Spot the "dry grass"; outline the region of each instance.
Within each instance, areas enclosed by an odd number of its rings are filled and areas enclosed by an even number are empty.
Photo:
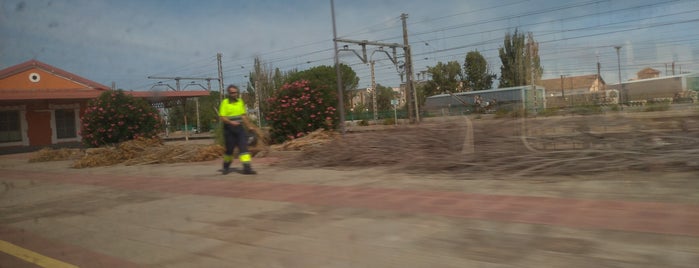
[[[619,115],[603,116],[583,116],[537,119],[527,119],[525,126],[520,119],[490,119],[474,120],[471,129],[462,116],[437,122],[391,128],[385,130],[344,134],[319,130],[301,138],[278,145],[250,148],[253,154],[260,153],[257,157],[262,157],[269,151],[302,151],[298,157],[278,164],[285,165],[316,167],[367,167],[380,166],[393,168],[399,171],[427,174],[437,172],[444,173],[481,172],[500,174],[528,176],[539,175],[562,175],[614,171],[639,170],[670,171],[699,171],[699,116],[696,112],[684,115],[628,117]],[[158,140],[141,139],[122,143],[117,146],[82,150],[73,149],[41,150],[29,161],[33,162],[76,159],[72,167],[79,168],[113,165],[117,164],[136,165],[216,160],[222,156],[223,149],[220,145],[186,144],[167,145]]]
[[[29,160],[29,162],[38,162],[57,161],[70,160],[80,158],[82,154],[81,150],[77,149],[71,149],[65,148],[57,149],[45,148],[36,152]]]
[[[272,145],[271,148],[272,150],[281,151],[303,151],[311,149],[320,147],[325,144],[335,139],[339,135],[335,132],[329,131],[322,130],[324,129],[320,129],[300,138],[288,141],[278,145]]]
[[[699,171],[699,127],[699,116],[692,114],[686,117],[660,118],[630,118],[622,116],[594,117],[568,117],[537,120],[527,120],[525,132],[519,119],[488,119],[474,121],[473,140],[475,152],[463,151],[467,128],[462,117],[443,123],[424,123],[417,126],[362,133],[349,133],[321,146],[306,150],[297,158],[280,165],[302,165],[316,167],[348,167],[383,166],[402,171],[426,174],[438,172],[442,173],[485,172],[492,174],[500,174],[528,176],[541,175],[565,175],[612,171],[641,170],[668,171]]]
[[[75,160],[72,164],[72,168],[80,168],[104,166],[108,166],[120,164],[129,165],[135,165],[184,162],[190,162],[214,160],[221,157],[223,149],[220,145],[186,144],[170,145],[164,144],[160,139],[137,139],[121,143],[116,146],[112,146],[82,150],[80,149],[43,149],[37,152],[35,156],[30,159],[31,162],[53,161],[60,160]]]

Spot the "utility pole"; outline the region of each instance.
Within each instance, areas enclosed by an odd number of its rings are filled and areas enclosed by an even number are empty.
[[[335,19],[334,5],[334,1],[331,0],[331,13],[333,30],[334,52],[334,61],[335,65],[338,91],[338,110],[340,114],[340,122],[339,122],[341,134],[345,135],[345,125],[344,102],[343,97],[344,91],[342,87],[342,83],[341,72],[339,63],[337,39],[337,35]]]
[[[530,79],[532,91],[531,94],[533,94],[533,102],[534,106],[533,108],[535,112],[537,108],[537,95],[535,81],[535,67],[533,59],[533,52],[534,46],[533,42],[529,42],[527,43],[528,49],[529,59]],[[526,108],[525,111],[526,113]]]
[[[674,77],[675,73],[675,63],[673,60],[672,65],[672,74]]]
[[[259,82],[258,76],[260,75],[256,75],[254,85],[255,83],[254,91],[255,89],[256,99],[256,107],[258,112],[257,116],[258,120],[258,127],[262,127],[261,122],[262,113],[260,105],[260,94],[259,85],[258,80]]]
[[[562,97],[565,101],[564,85],[564,75],[560,75],[561,81],[561,85]]]
[[[398,47],[404,48],[406,55],[406,61],[405,65],[412,67],[412,63],[410,57],[410,50],[408,46],[407,31],[407,25],[405,19],[407,18],[407,14],[402,14],[403,24],[404,43],[403,45],[396,43],[385,43],[362,40],[361,41],[344,39],[337,38],[334,13],[334,2],[331,0],[331,9],[333,26],[334,56],[338,81],[338,98],[342,104],[340,107],[341,122],[344,122],[344,104],[342,101],[343,92],[340,90],[342,86],[339,65],[338,53],[341,51],[351,51],[361,59],[364,64],[369,63],[370,60],[367,59],[366,46],[369,45],[380,46],[379,51],[386,53],[393,63],[397,66],[395,49]],[[346,48],[349,46],[345,45],[343,49],[338,49],[338,42],[358,44],[362,46],[362,55],[353,50]],[[410,68],[409,77],[409,81],[406,86],[406,93],[412,92],[414,94],[416,93],[410,89],[413,89],[412,82],[412,68]],[[409,110],[408,113],[413,123],[413,118],[411,102],[407,100],[406,104]],[[383,47],[389,47],[393,49],[393,57],[385,51],[383,51]],[[371,87],[375,89],[375,85],[373,83]],[[374,118],[377,118],[376,112]],[[344,134],[344,125],[342,130]],[[417,109],[417,102],[415,102],[416,107]],[[410,94],[405,95],[410,96]],[[409,97],[405,99],[410,99]]]
[[[622,104],[628,101],[627,98],[626,94],[625,94],[622,82],[620,66],[620,52],[621,46],[615,46],[617,56],[618,60],[618,72],[619,86],[618,90],[620,91],[620,97],[623,96]]]
[[[203,77],[166,77],[152,76],[148,76],[147,79],[172,79],[176,81],[176,86],[175,91],[181,91],[180,84],[180,80],[206,80],[209,84],[209,90],[210,88],[210,80],[217,80],[217,78]],[[189,139],[188,131],[186,127],[188,126],[188,120],[186,110],[186,104],[187,100],[186,99],[182,102],[183,112],[184,110],[183,116],[185,127],[185,140],[188,141]],[[197,130],[200,131],[199,112],[199,105],[198,98],[195,99],[196,103],[197,125]],[[198,85],[204,88],[199,83]],[[172,89],[169,85],[167,86]]]
[[[219,103],[220,102],[222,102],[224,93],[223,94],[224,86],[223,78],[222,63],[222,55],[221,53],[217,53],[218,76],[219,85],[220,97]]]
[[[374,71],[375,61],[371,60],[370,62],[371,72],[372,95],[373,103],[373,118],[375,122],[374,122],[375,124],[378,119],[377,112],[377,97],[376,88],[375,75]]]
[[[407,27],[407,14],[403,13],[401,17],[403,29],[403,38],[404,44],[403,46],[406,60],[405,64],[406,74],[406,101],[408,105],[408,109],[409,119],[411,123],[419,122],[419,115],[417,95],[414,89],[413,80],[413,69],[411,55],[411,51],[408,40]],[[412,112],[412,102],[414,102],[415,114],[415,118]]]

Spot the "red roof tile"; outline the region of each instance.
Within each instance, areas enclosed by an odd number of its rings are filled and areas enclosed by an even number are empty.
[[[0,90],[0,100],[35,100],[58,99],[90,99],[98,97],[104,91],[91,89],[35,89],[33,90]]]
[[[106,90],[111,88],[104,85],[82,77],[77,75],[61,69],[39,61],[33,59],[20,64],[9,67],[0,71],[0,79],[25,71],[34,68],[39,68],[43,70],[76,82],[85,85],[86,87],[101,90]]]
[[[26,90],[18,89],[14,90],[10,89],[0,90],[0,100],[8,100],[12,101],[23,100],[69,99],[90,99],[98,97],[100,94],[111,89],[106,86],[42,62],[35,60],[29,60],[29,61],[0,70],[0,79],[2,79],[33,68],[37,68],[86,86],[84,88],[62,89],[49,89],[51,88]],[[139,98],[143,98],[151,102],[167,102],[194,97],[208,96],[210,92],[202,90],[197,91],[124,91],[125,93]]]

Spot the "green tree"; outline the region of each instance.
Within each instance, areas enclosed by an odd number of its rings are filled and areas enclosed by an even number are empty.
[[[450,92],[458,92],[462,91],[461,82],[463,79],[463,73],[461,68],[461,64],[456,61],[451,61],[447,63],[438,62],[436,66],[432,67],[428,67],[427,72],[432,78],[422,87],[423,92],[426,96],[430,96]]]
[[[162,127],[161,119],[156,109],[143,99],[133,97],[129,95],[125,94],[123,90],[110,90],[103,93],[97,98],[90,101],[82,116],[81,136],[84,144],[91,147],[97,147],[105,145],[114,144],[142,137],[149,138],[156,138]]]
[[[396,98],[394,92],[392,88],[383,86],[379,84],[376,85],[377,95],[377,110],[380,111],[385,111],[392,110],[391,100],[395,99]],[[373,108],[373,103],[372,106]]]
[[[218,115],[216,111],[220,105],[219,98],[220,93],[217,91],[210,91],[208,96],[200,97],[198,98],[199,106],[198,104],[199,125],[200,129],[197,129],[202,132],[207,132],[215,128],[215,125],[218,120]],[[184,127],[184,115],[187,114],[187,125],[192,126],[197,126],[197,100],[193,99],[187,99],[185,105],[176,105],[168,109],[168,119],[170,126],[177,130],[182,130]]]
[[[528,85],[540,80],[543,70],[540,65],[540,61],[538,53],[538,43],[534,41],[533,34],[529,33],[525,41],[525,36],[516,29],[514,34],[507,33],[504,40],[504,46],[499,49],[499,55],[502,63],[499,88]],[[532,75],[534,76],[534,82],[531,81]]]
[[[491,74],[486,60],[479,51],[472,51],[468,52],[465,58],[464,68],[465,78],[465,85],[466,89],[471,90],[483,90],[492,88],[493,81],[496,77],[496,74]]]
[[[210,91],[209,96],[201,97],[199,99],[199,112],[201,128],[201,131],[206,132],[213,130],[216,126],[219,120],[219,116],[217,112],[220,104],[219,95],[221,94],[217,91]]]
[[[264,115],[269,109],[267,102],[265,100],[273,96],[274,92],[282,85],[280,76],[284,75],[277,69],[273,70],[272,66],[264,63],[262,59],[257,56],[254,60],[253,71],[249,72],[247,85],[245,87],[246,93],[241,95],[247,105],[252,108],[257,109]]]

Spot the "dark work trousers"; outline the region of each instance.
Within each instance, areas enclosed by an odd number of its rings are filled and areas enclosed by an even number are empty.
[[[248,153],[248,140],[247,133],[245,129],[242,124],[237,126],[233,126],[229,124],[225,124],[224,127],[225,151],[225,155],[232,156],[235,148],[237,147],[239,150],[239,154],[243,154]]]

